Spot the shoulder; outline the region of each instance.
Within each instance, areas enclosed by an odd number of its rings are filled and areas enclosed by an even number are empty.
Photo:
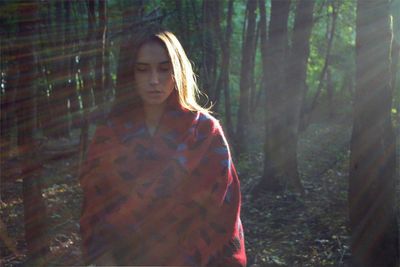
[[[215,135],[223,135],[223,133],[220,121],[210,114],[203,112],[198,111],[196,114],[195,124],[198,131],[204,134]]]
[[[210,145],[215,146],[220,146],[229,147],[229,145],[226,138],[222,127],[218,119],[211,115],[206,113],[201,112],[197,112],[196,132],[195,133],[197,139],[207,138],[210,139]]]

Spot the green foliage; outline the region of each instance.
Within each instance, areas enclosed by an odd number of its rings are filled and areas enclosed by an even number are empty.
[[[354,63],[355,55],[354,51],[355,47],[355,14],[356,6],[354,1],[349,0],[337,1],[339,6],[336,29],[334,35],[329,65],[332,77],[333,86],[337,92],[347,86],[351,86],[353,77],[355,73],[355,67]],[[308,64],[307,83],[309,87],[308,97],[313,96],[319,84],[319,80],[325,61],[327,46],[327,20],[332,21],[331,17],[333,12],[332,8],[326,9],[321,8],[323,1],[317,1],[315,11],[321,11],[321,14],[315,13],[314,16],[315,22],[312,33],[310,43],[310,55]],[[347,92],[340,92],[345,94]]]

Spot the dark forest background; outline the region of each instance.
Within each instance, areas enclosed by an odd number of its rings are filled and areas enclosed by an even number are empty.
[[[399,215],[400,95],[400,0],[171,0],[125,1],[109,0],[63,1],[38,0],[24,1],[0,1],[0,94],[1,98],[0,265],[9,266],[82,265],[79,229],[81,194],[78,181],[80,168],[97,121],[106,115],[116,95],[130,57],[125,41],[131,32],[145,23],[161,23],[177,34],[194,65],[201,90],[209,97],[200,99],[204,103],[212,103],[214,114],[222,123],[232,149],[242,186],[242,212],[249,266],[399,266]]]

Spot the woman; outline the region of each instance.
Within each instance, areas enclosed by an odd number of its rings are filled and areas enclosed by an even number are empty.
[[[198,91],[191,65],[180,43],[172,33],[155,27],[150,27],[132,37],[132,72],[131,83],[125,83],[126,87],[132,87],[131,93],[116,101],[117,105],[105,124],[98,127],[89,150],[81,181],[84,197],[83,209],[80,222],[85,257],[88,262],[100,265],[215,266],[246,266],[246,259],[242,226],[240,220],[240,197],[239,182],[222,129],[218,121],[196,102]]]

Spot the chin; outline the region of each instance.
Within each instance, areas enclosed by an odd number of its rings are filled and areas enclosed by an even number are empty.
[[[166,100],[144,100],[143,102],[145,105],[154,106],[162,105],[166,103]]]

